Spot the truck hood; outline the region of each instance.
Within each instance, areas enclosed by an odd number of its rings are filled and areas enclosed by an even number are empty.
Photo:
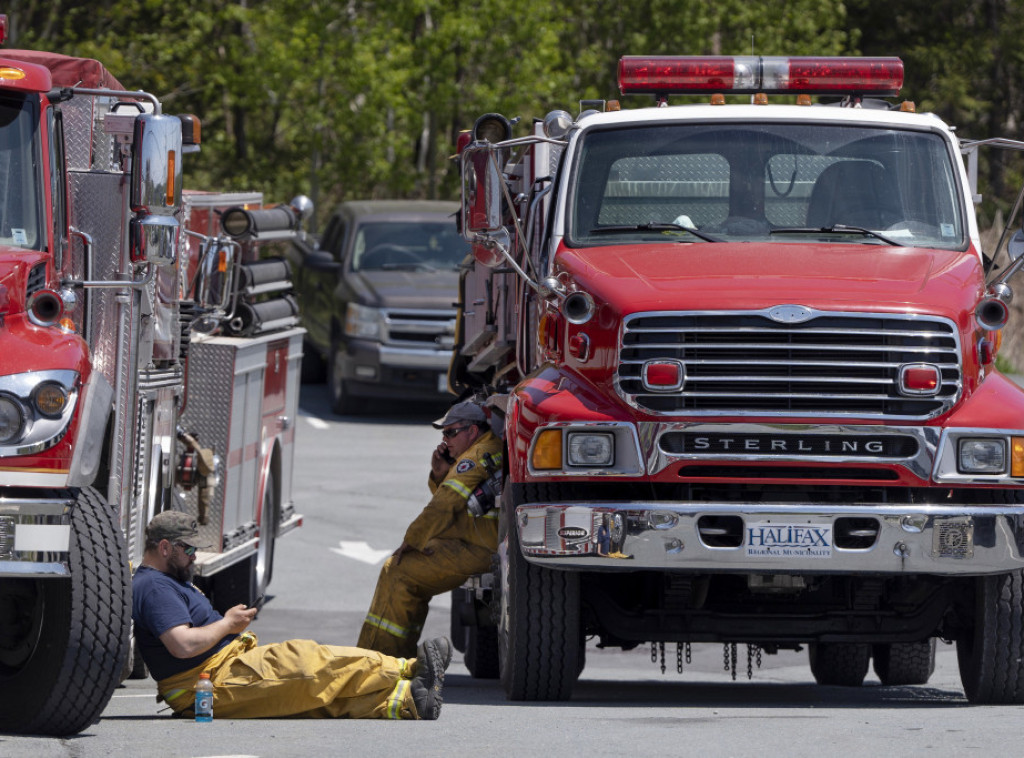
[[[452,310],[457,299],[458,281],[458,272],[454,270],[427,271],[423,270],[370,270],[351,273],[347,278],[358,300],[370,306],[398,308]]]
[[[599,303],[606,303],[621,315],[642,311],[669,310],[757,310],[780,304],[798,304],[823,310],[884,310],[934,313],[960,322],[959,315],[974,308],[985,287],[979,257],[973,252],[891,247],[871,244],[704,243],[683,245],[677,244],[628,245],[559,250],[555,273],[566,272]]]

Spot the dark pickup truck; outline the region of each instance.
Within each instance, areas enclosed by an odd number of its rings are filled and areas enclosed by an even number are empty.
[[[332,216],[316,249],[291,251],[296,291],[300,300],[303,324],[307,330],[304,371],[307,378],[326,372],[335,413],[352,414],[364,409],[368,398],[440,400],[448,396],[447,373],[454,337],[459,265],[470,250],[455,228],[456,203],[431,201],[354,201],[342,203]]]

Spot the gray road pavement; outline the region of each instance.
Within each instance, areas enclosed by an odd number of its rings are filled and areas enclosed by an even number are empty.
[[[927,687],[882,687],[872,673],[862,689],[819,687],[814,684],[803,652],[767,656],[748,682],[743,648],[736,682],[723,668],[721,645],[693,647],[693,660],[682,675],[676,674],[672,647],[665,675],[651,662],[649,647],[628,652],[587,649],[587,666],[571,702],[552,704],[508,703],[496,682],[471,679],[457,654],[447,679],[443,714],[438,722],[304,721],[291,720],[241,721],[216,720],[208,725],[172,719],[157,704],[152,680],[131,681],[116,692],[100,723],[68,740],[0,736],[0,757],[37,758],[52,756],[384,756],[620,756],[624,755],[775,756],[1013,756],[1021,754],[1019,731],[1024,707],[970,707],[962,696],[953,648],[941,645],[935,674]],[[328,411],[323,387],[305,387],[298,429],[296,504],[305,517],[304,527],[280,542],[269,601],[252,627],[264,642],[303,636],[334,644],[353,644],[373,591],[381,554],[397,546],[408,522],[426,502],[426,461],[438,435],[428,424],[442,408],[356,418],[335,418]],[[447,597],[433,603],[426,634],[447,633]]]

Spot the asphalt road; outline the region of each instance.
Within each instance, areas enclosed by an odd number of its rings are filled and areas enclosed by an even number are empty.
[[[723,669],[722,646],[698,645],[682,676],[675,672],[675,646],[669,648],[666,674],[651,660],[649,647],[628,652],[587,649],[587,665],[571,701],[563,704],[506,703],[498,682],[471,679],[457,653],[446,680],[444,709],[438,722],[330,721],[279,720],[195,722],[172,719],[156,702],[153,680],[130,681],[115,693],[100,722],[75,737],[64,740],[0,736],[2,758],[44,758],[48,756],[366,756],[613,756],[629,755],[732,756],[877,756],[881,754],[945,756],[1015,756],[1024,753],[1018,744],[1024,707],[971,707],[964,700],[952,647],[940,645],[936,671],[927,687],[883,687],[871,673],[863,688],[818,687],[813,682],[804,652],[766,656],[748,681],[743,647],[736,679]],[[302,636],[333,644],[354,644],[384,556],[398,545],[407,524],[425,503],[427,461],[439,435],[428,425],[444,408],[401,408],[362,417],[332,417],[323,385],[304,387],[297,437],[295,501],[305,525],[279,542],[269,600],[252,627],[264,643]],[[435,599],[425,632],[429,637],[448,633],[448,597]]]

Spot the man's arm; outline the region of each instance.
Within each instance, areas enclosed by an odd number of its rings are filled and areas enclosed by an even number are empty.
[[[240,604],[228,610],[224,617],[208,625],[201,627],[194,627],[184,624],[172,627],[158,637],[173,657],[184,659],[195,657],[211,649],[226,636],[243,632],[256,615],[258,608],[249,608]]]

